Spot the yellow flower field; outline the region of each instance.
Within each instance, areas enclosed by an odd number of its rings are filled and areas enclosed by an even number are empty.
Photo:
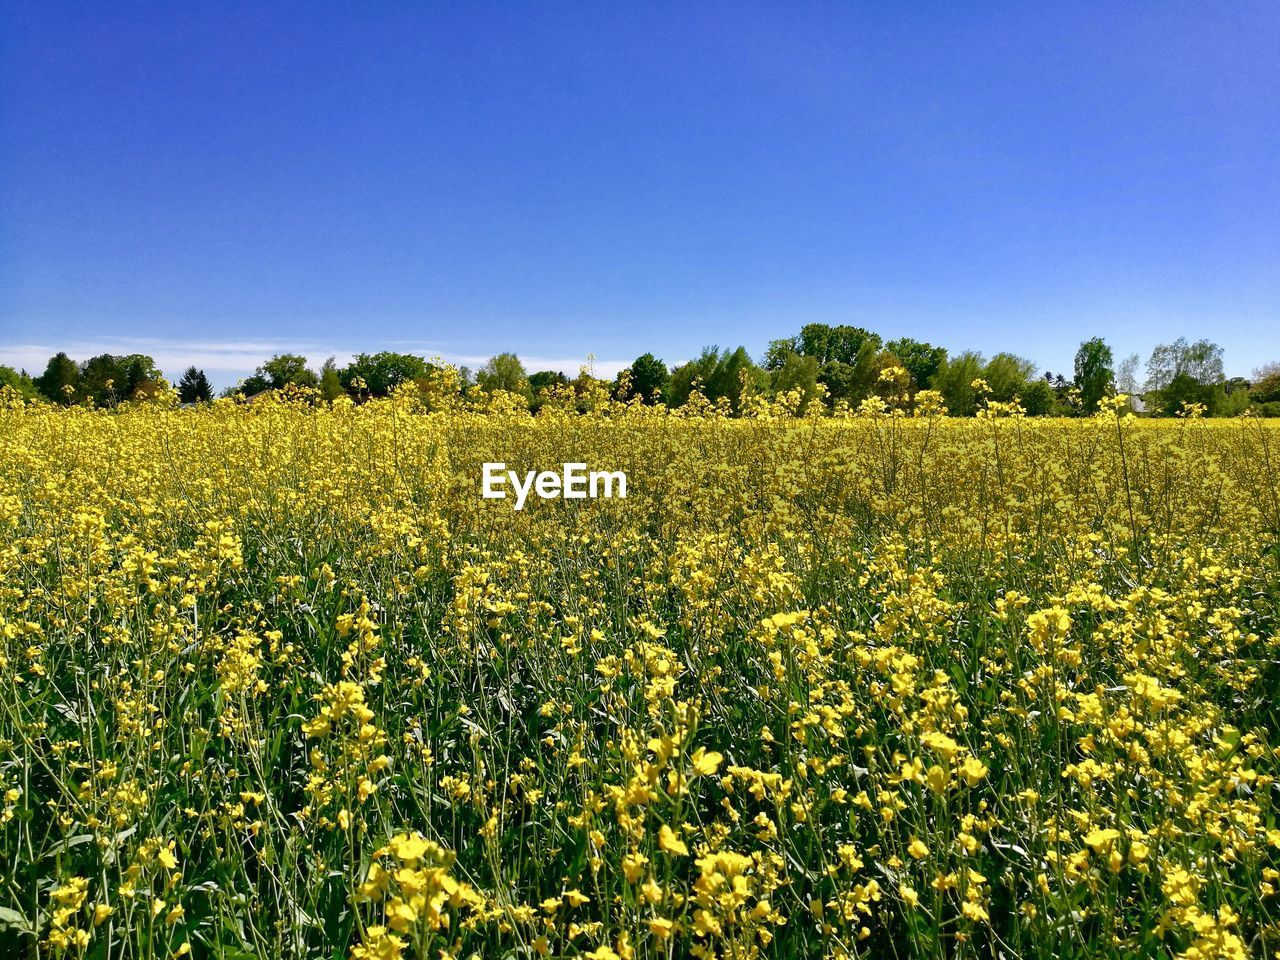
[[[676,412],[602,402],[593,412],[481,410],[404,396],[358,406],[273,399],[184,410],[143,406],[106,411],[11,405],[0,417],[0,955],[45,957],[584,958],[1280,956],[1280,708],[1280,428],[1268,421],[1027,420],[1015,414],[966,420],[876,413],[806,420],[764,405],[735,420],[697,403]],[[480,498],[481,463],[544,470],[570,460],[628,473],[627,499],[511,502]]]

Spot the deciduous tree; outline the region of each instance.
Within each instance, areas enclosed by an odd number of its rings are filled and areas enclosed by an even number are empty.
[[[1114,386],[1113,355],[1111,349],[1103,339],[1096,337],[1081,343],[1076,355],[1074,366],[1074,383],[1080,395],[1084,413],[1092,413],[1097,410],[1103,398]]]

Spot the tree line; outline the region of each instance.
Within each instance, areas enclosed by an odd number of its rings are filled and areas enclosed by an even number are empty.
[[[988,402],[1017,403],[1030,416],[1072,416],[1093,414],[1106,397],[1122,392],[1137,413],[1172,416],[1193,407],[1208,416],[1234,416],[1252,409],[1266,416],[1280,416],[1280,363],[1266,364],[1249,379],[1224,376],[1222,348],[1206,339],[1190,343],[1184,338],[1154,347],[1140,378],[1141,359],[1136,353],[1117,360],[1103,338],[1081,342],[1071,373],[1039,372],[1032,362],[1008,352],[986,357],[972,350],[951,354],[946,348],[906,337],[887,341],[859,326],[810,323],[793,336],[772,341],[758,362],[744,348],[707,347],[695,358],[672,368],[649,352],[639,356],[611,382],[598,381],[586,369],[576,381],[555,370],[527,371],[515,353],[499,353],[473,374],[465,368],[458,370],[458,388],[465,391],[503,391],[523,397],[535,412],[552,390],[604,385],[617,399],[681,407],[695,394],[737,412],[748,395],[796,396],[801,404],[856,407],[868,399],[890,395],[908,405],[927,391],[954,416],[972,416]],[[424,386],[438,367],[421,356],[387,351],[360,355],[341,367],[330,357],[316,371],[301,354],[276,354],[222,395],[248,397],[289,387],[312,389],[323,400],[381,398],[407,382]],[[0,365],[0,383],[30,400],[101,406],[158,395],[170,387],[151,358],[142,354],[101,354],[79,363],[59,351],[38,377]],[[204,372],[192,365],[174,387],[183,403],[210,401],[214,391]]]

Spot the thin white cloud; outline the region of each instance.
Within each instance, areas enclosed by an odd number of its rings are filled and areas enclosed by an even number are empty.
[[[274,339],[221,341],[125,337],[101,337],[58,344],[24,343],[0,345],[0,364],[26,370],[34,376],[42,372],[49,358],[60,350],[79,361],[104,353],[140,353],[151,356],[163,373],[175,381],[189,365],[202,368],[218,386],[229,385],[251,373],[262,362],[278,353],[297,353],[306,356],[312,365],[318,366],[331,355],[340,366],[350,361],[359,350],[318,341],[290,341]],[[453,353],[438,343],[418,341],[395,341],[388,344],[390,348],[477,369],[487,361],[488,356]],[[520,353],[519,357],[528,371],[557,370],[575,377],[582,366],[588,364],[586,357],[552,358]],[[629,361],[595,359],[589,363],[596,376],[611,378],[627,366]],[[365,350],[372,352],[382,347],[372,345]]]

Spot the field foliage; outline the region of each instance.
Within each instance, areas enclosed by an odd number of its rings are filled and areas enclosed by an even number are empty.
[[[878,413],[810,420],[763,408],[737,420],[696,405],[677,412],[607,403],[585,415],[548,407],[535,419],[496,398],[490,410],[425,410],[416,398],[315,406],[279,398],[194,409],[11,407],[0,417],[0,952],[17,955],[92,957],[635,957],[1106,956],[1269,957],[1280,951],[1277,693],[1280,689],[1280,431],[1265,421],[1146,423],[1109,414],[1073,422],[991,414],[967,421]],[[526,471],[577,461],[629,475],[626,500],[531,501],[522,513],[478,495],[484,460]]]

